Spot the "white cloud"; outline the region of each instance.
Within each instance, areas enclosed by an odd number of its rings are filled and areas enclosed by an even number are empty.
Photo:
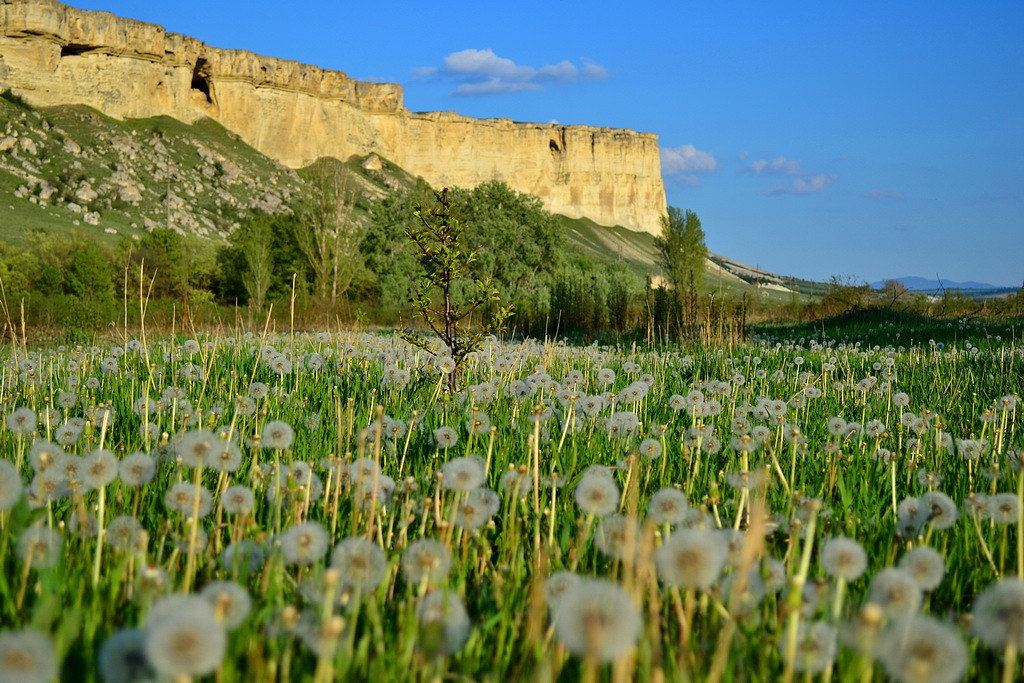
[[[484,50],[468,49],[452,53],[445,57],[442,67],[421,67],[413,70],[414,75],[419,78],[443,78],[455,80],[458,84],[451,94],[468,96],[542,90],[544,84],[563,84],[607,79],[608,75],[606,68],[591,62],[583,62],[581,67],[567,60],[535,68],[516,64],[513,60],[501,57],[489,48]]]
[[[878,189],[871,189],[862,193],[862,197],[875,200],[884,199],[895,199],[900,200],[905,199],[905,195],[903,193]]]
[[[661,168],[664,175],[673,176],[690,184],[696,184],[697,180],[695,174],[702,174],[715,172],[718,168],[718,162],[712,153],[698,150],[691,143],[680,147],[661,149]]]
[[[770,195],[797,194],[812,194],[820,192],[837,179],[836,175],[816,174],[803,178],[795,178],[790,185],[777,187],[769,192]]]
[[[779,156],[772,160],[758,160],[751,163],[749,170],[756,175],[794,175],[801,172],[800,163],[799,161]]]

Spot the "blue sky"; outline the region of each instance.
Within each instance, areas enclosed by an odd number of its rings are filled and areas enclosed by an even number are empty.
[[[356,78],[403,83],[406,105],[412,110],[454,110],[473,116],[625,127],[659,134],[669,203],[699,213],[712,251],[777,272],[817,279],[841,274],[867,280],[906,275],[1020,285],[1024,271],[1024,2],[633,2],[344,2],[321,0],[298,2],[75,0],[72,4],[158,23],[218,47],[239,48],[341,70]]]

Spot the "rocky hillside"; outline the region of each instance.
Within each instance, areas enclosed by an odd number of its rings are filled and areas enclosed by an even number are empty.
[[[290,211],[288,205],[301,190],[304,170],[293,171],[258,152],[210,118],[189,125],[168,117],[117,121],[82,105],[32,109],[10,96],[0,98],[0,238],[12,244],[22,243],[33,231],[56,232],[77,230],[110,244],[125,236],[136,239],[146,231],[168,226],[186,236],[213,241],[223,240],[242,220],[255,215]],[[625,262],[645,276],[659,277],[653,235],[562,216],[561,221],[574,248],[596,260]],[[708,264],[708,287],[729,294],[758,293],[771,300],[785,301],[794,293],[814,296],[813,283],[786,278],[712,254]],[[414,184],[417,179],[392,163],[374,154],[345,161],[349,180],[367,197],[377,197]]]
[[[16,240],[35,228],[50,231],[76,227],[108,236],[123,235],[135,236],[159,226],[170,227],[186,235],[222,240],[246,215],[284,211],[300,183],[297,174],[258,153],[209,119],[189,126],[166,117],[120,122],[83,107],[58,107],[34,110],[9,99],[0,99],[0,197],[7,205],[0,222],[0,235]]]

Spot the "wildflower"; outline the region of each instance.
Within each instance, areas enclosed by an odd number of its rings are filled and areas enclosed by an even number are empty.
[[[227,649],[227,636],[224,628],[217,620],[213,606],[207,600],[197,596],[173,595],[160,600],[152,606],[146,620],[144,648],[147,660],[158,673],[168,676],[203,676],[211,673],[218,667]]]
[[[613,661],[628,651],[635,643],[640,634],[641,622],[639,610],[622,588],[616,583],[602,579],[581,579],[577,584],[565,591],[554,605],[554,626],[556,635],[573,654],[603,662]]]
[[[34,526],[26,529],[22,532],[18,540],[17,548],[22,561],[34,567],[43,569],[53,567],[60,558],[63,544],[63,540],[59,533],[48,527]]]
[[[15,434],[27,434],[33,432],[36,427],[37,420],[35,412],[27,407],[19,407],[10,414],[7,419],[8,428]]]
[[[132,683],[136,681],[154,679],[155,673],[149,665],[145,653],[145,631],[133,629],[123,629],[116,632],[104,641],[98,656],[98,665],[101,677],[109,683]]]
[[[722,536],[712,531],[693,529],[682,529],[673,533],[655,553],[655,559],[659,578],[668,585],[684,587],[688,589],[706,590],[717,580],[723,568],[729,553],[729,546]]]
[[[65,446],[75,445],[81,436],[82,429],[69,422],[57,427],[54,432],[54,438],[58,444]]]
[[[636,552],[639,543],[640,529],[635,519],[631,519],[622,515],[612,514],[602,518],[597,528],[595,542],[598,549],[603,553],[615,559],[623,559]]]
[[[278,450],[285,450],[291,447],[294,439],[294,431],[290,425],[282,421],[271,421],[266,424],[262,430],[260,443],[262,447]]]
[[[897,681],[904,682],[927,681],[931,683],[952,683],[959,680],[965,674],[967,663],[967,649],[955,628],[930,616],[918,615],[904,618],[888,627],[879,640],[878,657],[888,675]]]
[[[618,507],[620,492],[614,481],[609,477],[584,474],[577,485],[574,494],[575,499],[577,504],[584,513],[603,516],[611,513]]]
[[[469,491],[479,487],[484,483],[485,479],[484,465],[477,459],[470,457],[459,457],[448,461],[442,466],[441,471],[443,476],[441,484],[443,489],[461,491]]]
[[[181,513],[188,519],[197,513],[198,518],[204,518],[212,509],[212,495],[209,490],[204,487],[185,482],[180,482],[169,488],[164,497],[165,505],[171,510]]]
[[[446,426],[441,426],[433,432],[433,438],[438,448],[445,449],[452,447],[458,442],[458,434],[453,428]]]
[[[423,582],[432,583],[440,581],[448,574],[451,563],[451,558],[447,547],[439,541],[426,538],[421,538],[411,543],[406,549],[401,558],[401,567],[404,578],[408,583],[417,584]]]
[[[105,533],[105,541],[112,549],[128,552],[137,550],[144,551],[148,536],[142,525],[135,517],[128,515],[122,515],[114,518],[108,523]]]
[[[582,578],[574,572],[562,570],[554,573],[547,577],[545,581],[545,594],[548,605],[552,608],[557,608],[557,603],[568,590],[578,585]]]
[[[251,489],[243,485],[232,485],[225,490],[221,495],[221,503],[226,514],[233,515],[241,515],[248,514],[252,511],[255,501],[255,496]]]
[[[822,550],[821,557],[822,566],[829,575],[849,581],[854,581],[862,575],[867,567],[867,556],[861,544],[854,540],[843,536],[837,536],[826,542]]]
[[[640,443],[639,450],[640,454],[650,459],[655,459],[661,456],[662,452],[662,443],[656,439],[649,438]]]
[[[477,488],[470,492],[464,500],[459,503],[454,523],[461,528],[476,529],[486,524],[497,511],[501,504],[496,493],[486,488]]]
[[[24,483],[15,465],[9,461],[0,459],[0,512],[11,509],[20,500],[24,487]]]
[[[988,518],[999,524],[1016,524],[1018,521],[1018,516],[1019,502],[1017,496],[1011,493],[994,494],[988,497],[985,508]]]
[[[61,462],[65,455],[64,450],[59,446],[43,439],[36,439],[31,446],[29,453],[29,461],[33,468],[37,472],[43,472],[55,465]]]
[[[957,506],[947,495],[939,491],[930,491],[921,496],[921,503],[924,510],[928,515],[928,519],[932,527],[937,530],[949,529],[956,521],[958,514]]]
[[[208,584],[200,591],[200,595],[210,603],[220,623],[229,630],[236,628],[243,623],[251,610],[252,600],[247,590],[234,581],[215,581]]]
[[[58,671],[55,649],[49,637],[37,629],[26,629],[17,631],[11,630],[0,631],[0,680],[21,683],[48,683],[57,677]]]
[[[223,472],[235,472],[242,463],[242,454],[238,445],[231,441],[225,441],[216,436],[216,442],[215,447],[208,457],[207,462],[207,466],[216,471]],[[266,445],[265,439],[262,444]]]
[[[318,562],[326,554],[329,538],[327,532],[320,523],[311,521],[298,524],[290,528],[279,537],[280,547],[286,564],[293,565],[308,565]]]
[[[927,591],[934,590],[942,581],[945,571],[945,561],[940,553],[928,546],[917,546],[904,555],[899,562],[899,568],[908,572],[914,579],[922,590]]]
[[[882,570],[876,574],[871,583],[869,590],[869,600],[881,608],[886,617],[894,619],[916,612],[922,602],[921,589],[913,575],[904,569],[890,567]]]
[[[1019,651],[1024,650],[1024,581],[1012,577],[998,581],[987,588],[976,598],[972,612],[972,629],[979,639],[991,648],[1001,650],[1011,645]]]
[[[423,597],[418,608],[419,632],[418,646],[426,652],[437,655],[450,655],[460,650],[468,638],[470,629],[469,617],[459,596],[449,591],[432,591]]]
[[[519,498],[524,498],[529,494],[533,487],[533,479],[530,473],[516,469],[506,472],[500,480],[499,487],[501,491]]]
[[[371,591],[377,587],[387,574],[389,566],[385,553],[377,544],[363,537],[351,537],[343,540],[336,545],[332,555],[331,566],[337,570],[342,584],[358,588],[364,591]]]
[[[124,457],[118,465],[118,474],[123,484],[132,487],[140,487],[152,480],[156,472],[156,463],[150,455],[140,452],[136,452]]]
[[[105,449],[94,451],[82,459],[81,479],[83,484],[90,489],[98,489],[104,487],[113,481],[118,473],[118,462],[113,453]]]
[[[648,516],[658,524],[677,524],[683,521],[689,508],[687,496],[680,490],[670,487],[661,489],[651,496],[648,506]]]
[[[835,661],[837,646],[837,633],[834,627],[823,621],[803,622],[799,624],[797,635],[797,644],[793,666],[796,671],[802,671],[808,673],[820,673]],[[780,651],[785,658],[787,654],[787,643],[784,637],[779,645]]]

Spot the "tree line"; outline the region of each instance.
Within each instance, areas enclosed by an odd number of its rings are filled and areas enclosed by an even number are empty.
[[[367,197],[327,163],[310,174],[306,196],[286,214],[258,216],[243,223],[223,244],[187,238],[172,229],[160,228],[114,245],[103,245],[81,233],[28,235],[22,248],[0,246],[0,279],[8,326],[19,324],[22,314],[30,326],[67,330],[73,335],[140,322],[140,300],[146,302],[146,322],[157,326],[262,323],[269,309],[278,317],[296,310],[298,320],[307,326],[356,321],[372,324],[406,326],[413,322],[411,300],[414,284],[425,275],[408,232],[417,220],[416,210],[434,202],[433,190],[424,183],[377,198]],[[449,193],[454,214],[465,227],[466,248],[474,253],[467,280],[488,278],[514,314],[508,326],[526,334],[577,333],[592,337],[643,328],[654,308],[649,280],[626,263],[588,257],[569,245],[563,225],[533,196],[517,192],[501,182],[488,182],[471,189],[453,187]],[[467,294],[457,284],[452,293],[457,300]]]

